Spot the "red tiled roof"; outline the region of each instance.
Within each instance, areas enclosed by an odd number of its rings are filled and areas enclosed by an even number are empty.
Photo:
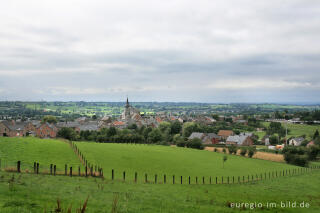
[[[218,135],[219,136],[229,136],[233,134],[233,131],[231,130],[219,130]]]
[[[118,126],[126,124],[125,123],[121,121],[115,121],[114,120],[113,125]]]

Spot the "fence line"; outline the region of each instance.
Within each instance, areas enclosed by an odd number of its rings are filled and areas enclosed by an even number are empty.
[[[191,176],[179,176],[171,175],[172,179],[168,181],[167,177],[171,177],[164,173],[162,177],[155,173],[153,177],[144,172],[144,183],[165,184],[201,184],[205,185],[218,184],[237,184],[254,182],[266,180],[270,180],[275,178],[305,174],[320,169],[320,166],[312,166],[307,168],[303,167],[303,168],[286,169],[275,171],[266,172],[257,174],[253,174],[238,176],[213,176],[213,182],[212,180],[212,176],[208,177],[202,176],[199,181],[197,176],[194,177],[194,183]],[[73,177],[73,176],[86,177],[90,176],[95,177],[106,178],[103,173],[103,169],[97,166],[85,167],[83,172],[81,172],[81,168],[82,167],[78,166],[78,170],[71,166],[69,168],[67,164],[65,164],[64,171],[57,172],[57,165],[51,164],[47,167],[49,170],[40,169],[40,162],[34,162],[33,164],[33,174],[44,174],[56,176],[57,175],[63,175]],[[132,180],[134,183],[138,183],[139,175],[138,177],[138,172],[134,172],[134,175],[130,176],[126,171],[122,171],[122,178],[119,174],[119,179],[116,179],[115,172],[113,168],[109,177],[112,181],[119,180],[124,182]],[[21,168],[22,162],[21,161],[17,161],[14,166],[8,167],[0,158],[0,170],[11,172],[26,173],[32,173],[27,170],[23,171],[22,166]],[[139,179],[143,180],[143,178]]]

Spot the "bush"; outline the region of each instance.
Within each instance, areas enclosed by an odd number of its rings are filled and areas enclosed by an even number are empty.
[[[256,151],[255,147],[250,147],[248,150],[248,157],[250,158],[254,157],[253,156],[256,152]]]
[[[217,152],[217,148],[214,148],[214,152]]]
[[[78,136],[76,132],[71,128],[64,127],[62,128],[58,131],[57,136],[63,138],[70,140],[77,140]]]
[[[205,147],[203,147],[201,139],[197,138],[193,138],[193,139],[188,141],[186,145],[188,148],[201,149],[201,150]]]
[[[285,147],[282,152],[284,153],[284,158],[287,163],[299,166],[307,166],[309,162],[309,156],[306,154],[308,153],[307,149],[306,149],[302,147]]]
[[[247,152],[247,148],[243,147],[244,148],[241,148],[240,154],[241,156],[245,156]]]
[[[317,155],[318,156],[320,152],[320,148],[317,146],[312,146],[307,150],[308,160],[312,161],[317,159]]]
[[[186,142],[184,141],[179,141],[177,144],[178,147],[185,147],[186,146]]]
[[[229,154],[236,154],[238,149],[239,148],[234,145],[231,145],[229,148],[228,146]]]

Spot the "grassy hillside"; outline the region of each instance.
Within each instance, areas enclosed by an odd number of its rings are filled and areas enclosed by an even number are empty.
[[[305,134],[307,139],[310,140],[311,140],[316,130],[319,130],[320,132],[320,125],[315,125],[297,124],[282,124],[283,128],[284,127],[288,126],[286,127],[290,130],[288,134],[288,137],[297,137]],[[255,134],[259,136],[259,137],[261,140],[263,136],[267,134],[266,133],[265,131],[257,132],[256,130]],[[269,127],[270,123],[271,122],[262,122],[262,123],[265,127]]]
[[[14,166],[19,159],[22,163],[22,169],[31,169],[35,161],[40,163],[40,168],[48,169],[51,163],[57,165],[57,170],[63,170],[66,163],[70,166],[76,166],[80,165],[80,161],[67,143],[62,141],[50,139],[40,139],[31,137],[17,138],[0,137],[0,158],[2,163],[2,167],[5,165],[10,166]]]
[[[54,212],[57,206],[57,199],[61,200],[61,205],[64,210],[72,205],[73,213],[89,195],[86,213],[101,212],[128,212],[137,213],[141,212],[148,213],[161,212],[165,213],[182,212],[188,213],[195,212],[199,213],[228,212],[295,212],[304,213],[320,212],[320,193],[318,187],[320,184],[320,171],[315,171],[308,174],[297,176],[285,177],[253,183],[229,185],[225,184],[214,185],[144,184],[132,184],[124,183],[119,181],[111,182],[105,179],[72,177],[24,174],[19,175],[11,173],[0,172],[0,212],[8,213],[47,212]],[[236,211],[229,206],[234,202],[241,203],[261,203],[263,208],[250,209],[249,207]],[[288,201],[300,203],[304,202],[310,204],[310,208],[297,208],[281,207],[281,201],[284,202]],[[276,207],[266,207],[266,203],[275,203]],[[113,203],[117,203],[115,211],[112,210]]]
[[[156,174],[162,176],[163,174],[180,176],[181,175],[185,177],[190,176],[195,177],[224,176],[253,175],[271,171],[279,171],[284,169],[297,168],[283,163],[279,163],[256,159],[251,159],[239,156],[227,155],[228,159],[223,166],[222,159],[225,154],[199,150],[175,147],[152,145],[109,144],[105,143],[98,143],[76,142],[77,146],[91,163],[99,165],[104,169],[105,176],[109,177],[112,169],[114,169],[118,178],[122,177],[121,172],[126,171],[131,179],[136,171],[139,174],[141,179],[146,173],[152,176]]]

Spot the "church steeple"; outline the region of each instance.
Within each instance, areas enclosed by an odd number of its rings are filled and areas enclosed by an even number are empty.
[[[127,96],[126,107],[129,107],[129,103],[128,98]]]

